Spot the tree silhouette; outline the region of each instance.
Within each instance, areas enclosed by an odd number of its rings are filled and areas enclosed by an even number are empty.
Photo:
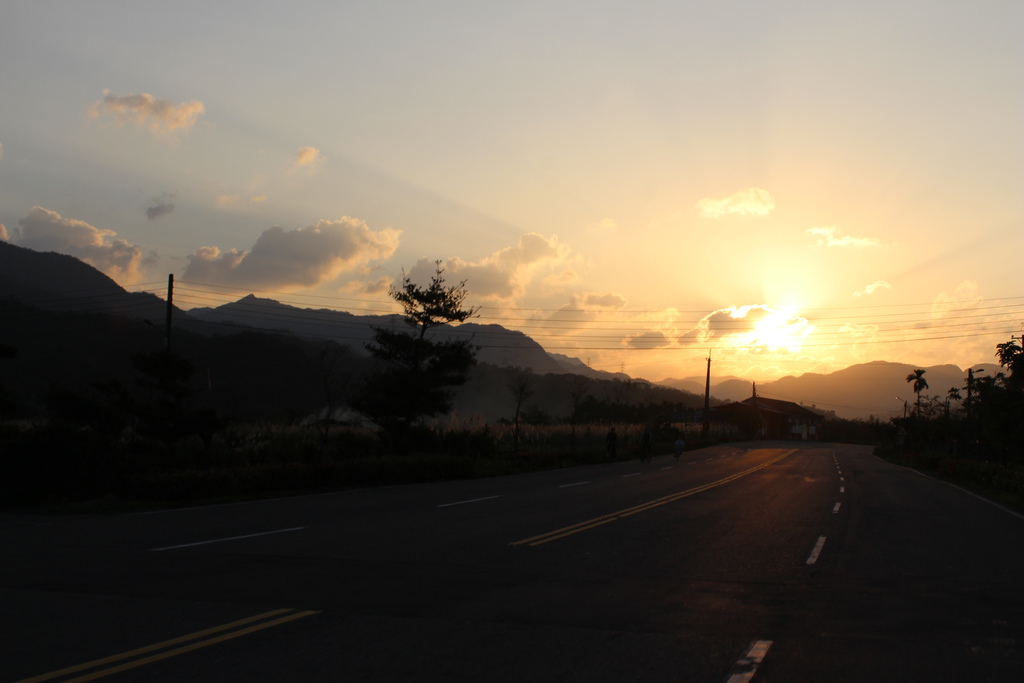
[[[905,378],[908,383],[913,382],[912,389],[917,396],[915,407],[915,414],[919,414],[920,410],[921,394],[922,391],[928,388],[928,383],[923,377],[926,371],[922,369],[916,369]]]
[[[949,405],[951,401],[955,401],[960,402],[962,398],[958,388],[954,387],[950,387],[947,393],[945,404],[945,417],[948,418],[949,416]]]
[[[589,378],[581,375],[570,375],[568,380],[569,386],[569,394],[571,405],[571,411],[569,417],[571,428],[570,445],[572,451],[575,451],[576,441],[576,427],[580,417],[580,409],[584,399],[587,394],[587,387],[590,382]]]
[[[446,286],[440,262],[436,262],[434,275],[427,287],[420,287],[404,276],[400,287],[393,287],[389,295],[403,306],[405,323],[413,329],[412,333],[374,326],[374,341],[366,347],[379,362],[379,369],[369,375],[353,402],[353,406],[386,430],[400,430],[408,427],[423,417],[448,411],[451,407],[451,397],[448,387],[461,385],[467,380],[469,370],[475,361],[475,349],[468,340],[433,339],[427,333],[433,328],[453,322],[463,322],[475,314],[477,309],[463,307],[467,293],[464,281],[452,286]]]
[[[1022,341],[1012,337],[1009,341],[998,344],[996,354],[1000,362],[1001,366],[1006,368],[1009,372],[1008,384],[1024,390],[1024,348],[1022,348]]]
[[[525,401],[535,393],[534,384],[534,375],[528,370],[516,368],[513,376],[508,382],[506,387],[515,402],[515,409],[513,425],[513,451],[518,455],[521,433],[520,419]]]

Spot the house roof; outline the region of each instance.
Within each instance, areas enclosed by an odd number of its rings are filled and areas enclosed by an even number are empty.
[[[752,409],[757,411],[811,419],[821,419],[822,416],[796,403],[757,396],[753,396],[740,402],[736,402],[719,406],[716,410],[732,411],[737,410],[748,410]]]

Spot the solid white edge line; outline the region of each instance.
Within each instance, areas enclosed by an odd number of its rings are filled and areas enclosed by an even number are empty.
[[[491,496],[467,500],[443,504],[437,506],[438,508],[442,508],[470,503],[482,501],[493,499],[501,497],[500,495]]]
[[[819,537],[815,546],[807,560],[806,564],[810,565],[815,564],[822,550],[824,544],[826,540],[825,536]]]
[[[175,549],[190,547],[228,541],[282,533],[296,531],[305,529],[306,527],[291,528],[265,532],[223,538],[203,541],[159,548],[150,549],[151,552],[156,552]]]
[[[726,683],[745,683],[751,680],[755,674],[758,668],[763,661],[773,641],[769,640],[757,640],[752,642],[746,653],[734,664]]]
[[[923,477],[951,487],[1001,510],[1011,515],[1024,520],[1024,515],[968,490],[950,482],[937,478],[905,466],[894,465],[908,470]]]

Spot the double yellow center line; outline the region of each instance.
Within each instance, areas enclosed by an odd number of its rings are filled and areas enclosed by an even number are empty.
[[[509,545],[515,546],[524,545],[535,546],[564,538],[568,536],[600,526],[616,520],[636,514],[722,485],[738,479],[776,463],[794,453],[796,449],[785,452],[774,458],[747,470],[729,476],[719,480],[622,510],[588,520],[529,538],[513,542]]]
[[[278,625],[316,614],[316,611],[297,611],[285,608],[271,611],[122,653],[21,680],[15,683],[39,683],[61,678],[63,683],[78,683],[89,681],[172,657]],[[66,676],[87,671],[91,672],[69,679],[62,679]],[[116,665],[102,669],[111,663]]]

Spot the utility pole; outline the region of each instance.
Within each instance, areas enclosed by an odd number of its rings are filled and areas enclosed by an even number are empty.
[[[173,310],[173,290],[174,278],[173,274],[169,274],[168,278],[168,282],[166,302],[166,317],[165,328],[166,350],[170,352],[171,344],[172,314]]]
[[[710,376],[711,358],[709,353],[707,360],[707,365],[704,400],[703,417],[702,431],[701,435],[702,441],[706,439],[709,431],[710,413],[710,406],[709,402],[710,394]]]

